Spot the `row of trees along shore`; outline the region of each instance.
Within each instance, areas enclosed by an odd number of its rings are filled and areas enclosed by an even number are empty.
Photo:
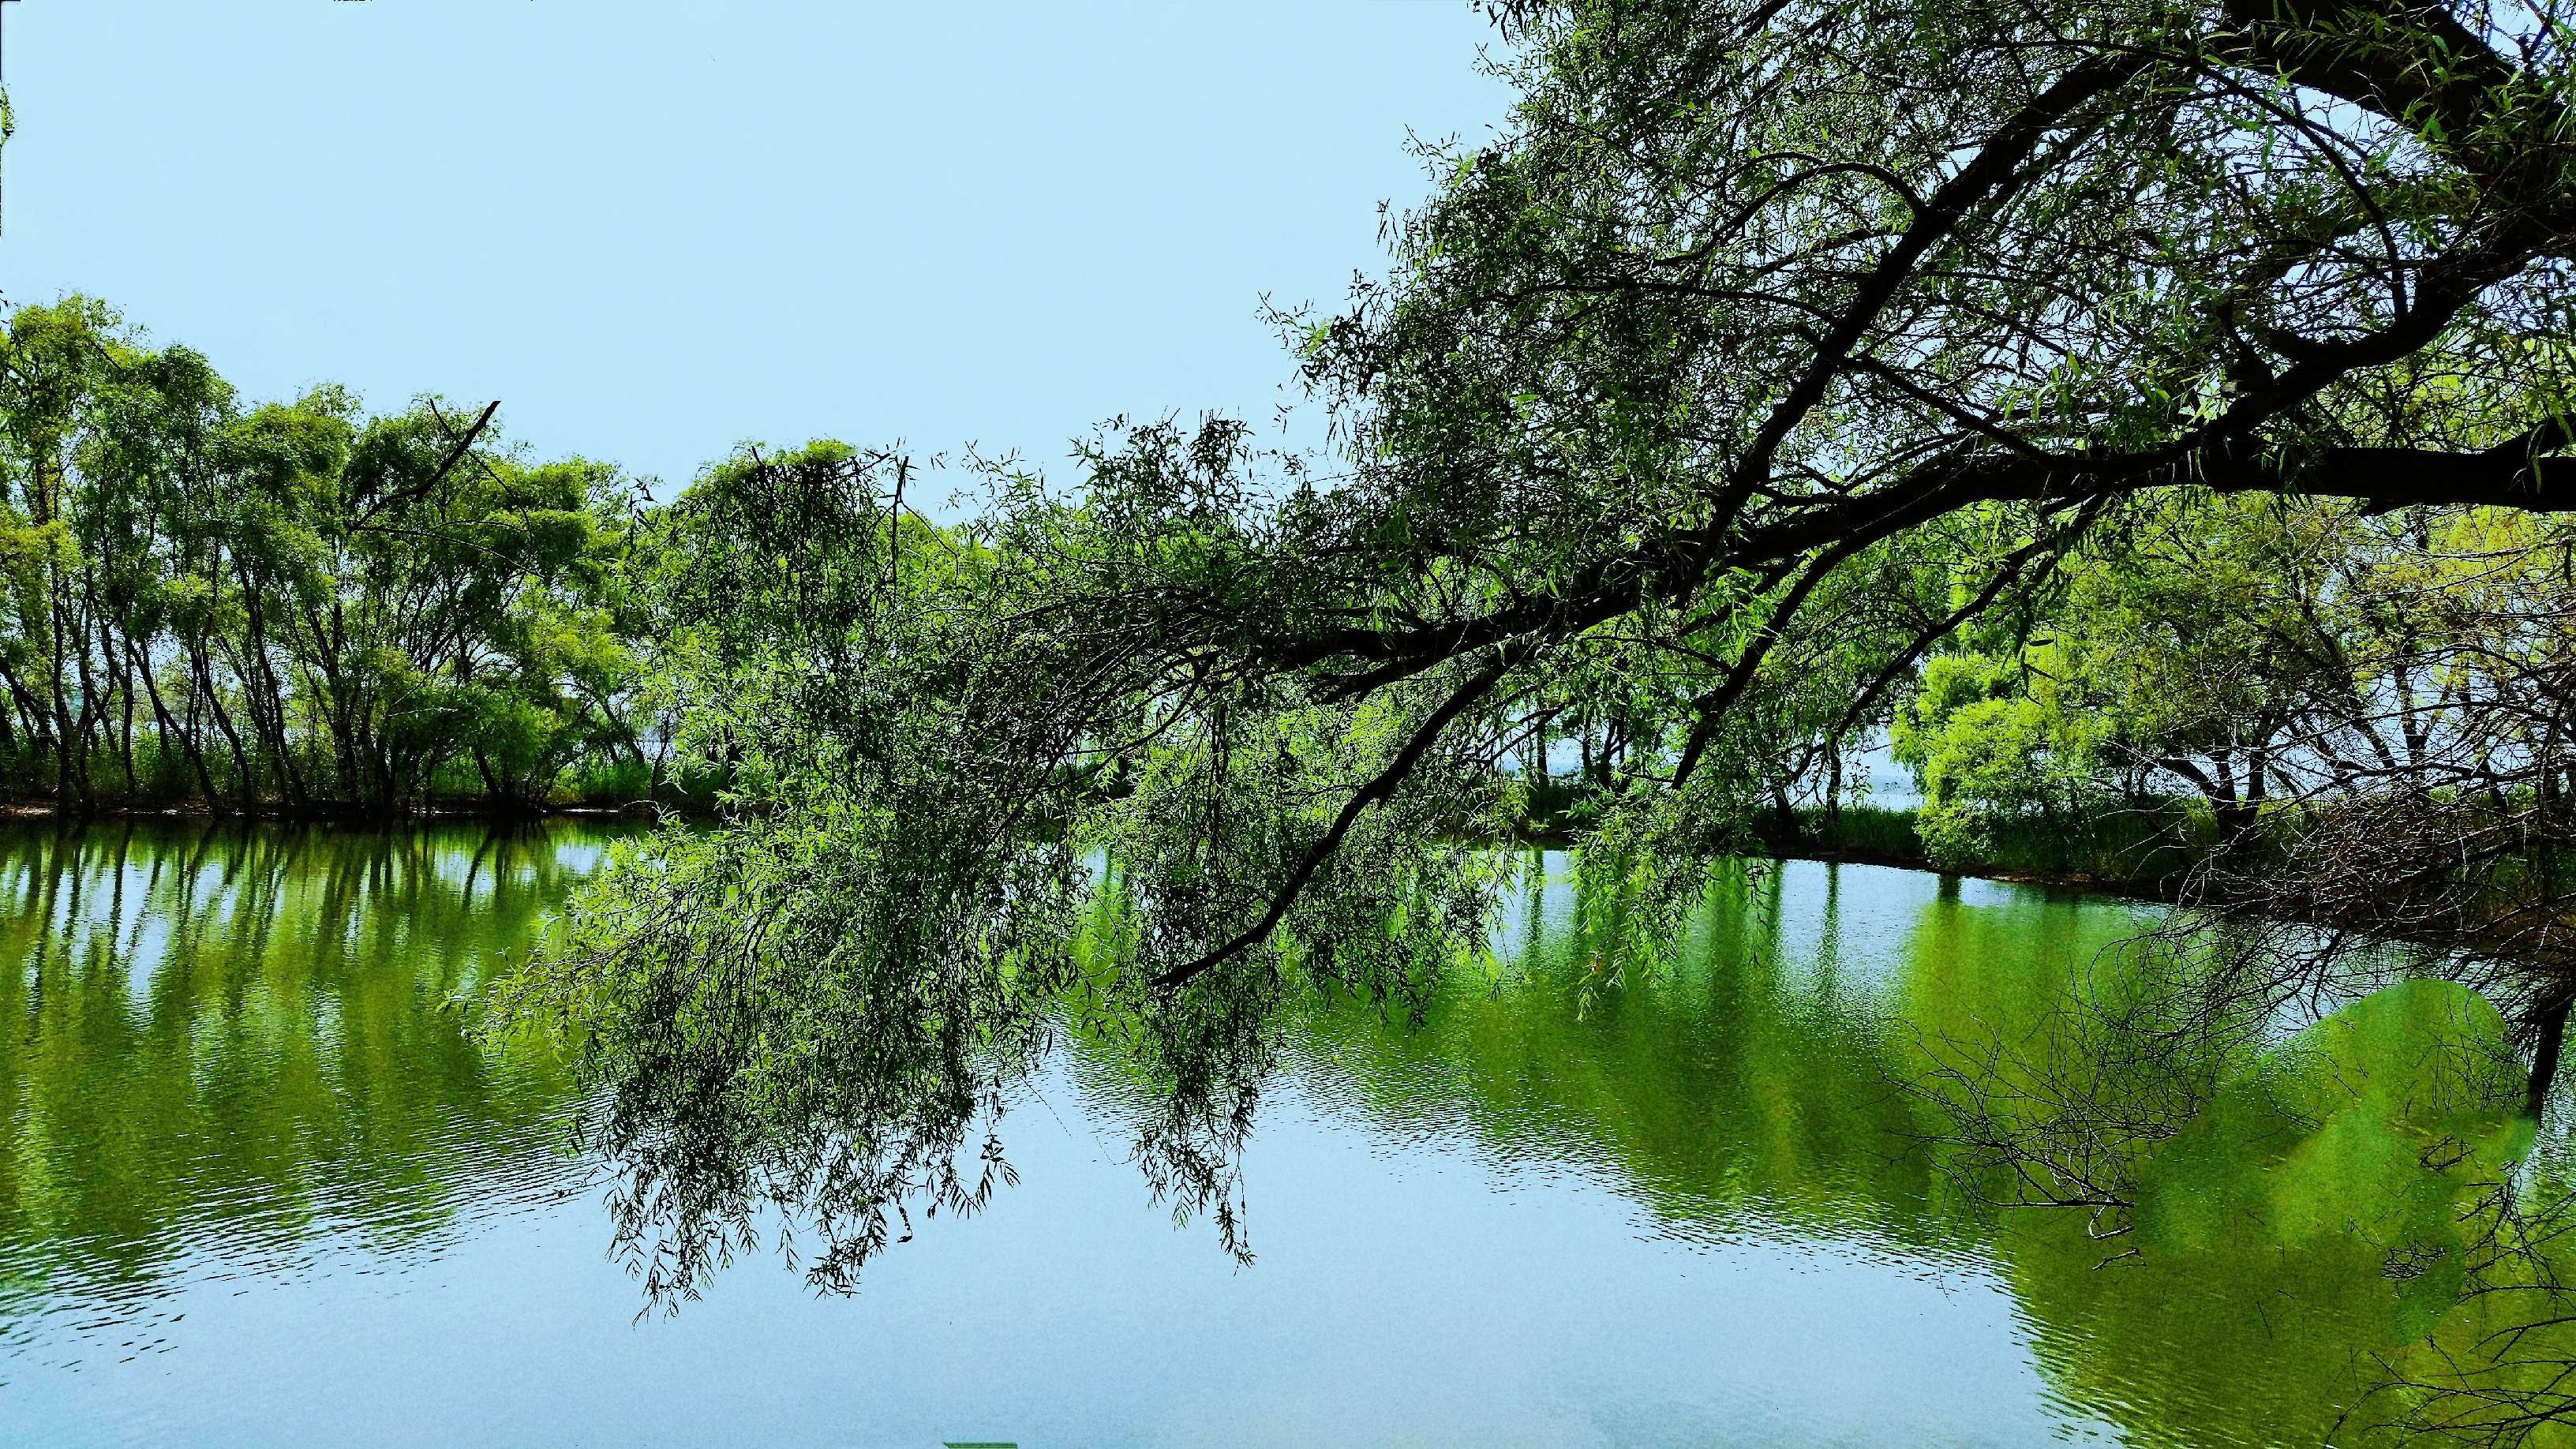
[[[493,409],[457,411],[426,397],[401,414],[369,417],[339,388],[248,408],[197,353],[147,346],[99,301],[17,308],[0,343],[0,445],[8,450],[0,776],[10,797],[92,808],[134,804],[387,810],[466,802],[517,808],[669,797],[673,719],[651,646],[666,625],[802,477],[863,482],[843,448],[725,464],[687,509],[657,509],[614,467],[577,458],[542,464],[501,443]],[[2345,502],[2168,498],[1959,608],[1968,586],[1941,551],[1860,574],[1771,645],[1746,777],[1772,807],[1763,832],[1772,845],[1879,848],[1936,860],[2150,880],[2186,869],[2277,807],[2361,783],[2563,794],[2569,640],[2576,616],[2565,523],[2551,515],[2499,509],[2373,513]],[[1575,680],[1507,762],[1525,828],[1579,837],[1636,782],[1670,771],[1691,700],[1628,674]],[[1851,757],[1884,739],[1925,790],[1920,810],[1892,831]],[[877,501],[830,487],[790,513],[819,537],[870,527]],[[680,541],[698,558],[675,570],[667,554]]]
[[[493,407],[456,409],[426,397],[399,414],[369,415],[347,391],[326,385],[290,402],[247,405],[202,356],[182,346],[150,347],[104,303],[77,296],[13,310],[0,343],[0,682],[0,792],[76,810],[186,804],[236,810],[398,812],[445,803],[527,810],[569,798],[640,799],[660,784],[638,655],[648,524],[636,485],[612,467],[578,458],[541,463],[500,441]]]

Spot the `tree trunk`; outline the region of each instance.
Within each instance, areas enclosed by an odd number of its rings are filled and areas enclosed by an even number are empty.
[[[1827,747],[1828,776],[1824,814],[1825,826],[1829,837],[1838,824],[1840,795],[1842,787],[1843,762],[1839,736],[1828,740]]]
[[[140,651],[129,634],[128,650],[137,652],[136,671],[142,678],[164,749],[174,739],[192,766],[209,807],[217,803],[216,791],[193,729],[183,729],[170,715],[153,679],[149,654]]]
[[[2543,1118],[2561,1052],[2572,996],[2556,992],[2539,1007],[2540,1018],[2526,1108],[2527,1114],[2536,1122]]]

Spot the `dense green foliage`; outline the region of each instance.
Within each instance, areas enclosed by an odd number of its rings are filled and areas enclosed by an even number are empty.
[[[990,1121],[1039,1048],[1063,1029],[1118,1042],[1166,1105],[1141,1131],[1142,1161],[1187,1203],[1224,1201],[1231,1152],[1277,1059],[1280,1011],[1318,989],[1407,1007],[1484,952],[1502,842],[1537,803],[1579,830],[1594,991],[1667,961],[1712,869],[1846,795],[1845,761],[1892,720],[1931,790],[1935,848],[2158,800],[2222,906],[2273,891],[2281,915],[2468,945],[2546,967],[2561,935],[2552,851],[2564,832],[2554,621],[2495,613],[2515,587],[2452,589],[2493,532],[2538,570],[2567,552],[2550,525],[2496,520],[2557,505],[2576,191],[2561,18],[2374,4],[2071,5],[1582,3],[1498,6],[1516,113],[1487,144],[1433,153],[1435,192],[1389,228],[1393,262],[1337,316],[1282,318],[1339,441],[1331,458],[1269,458],[1224,419],[1104,435],[1071,490],[997,467],[987,508],[954,537],[900,525],[901,459],[811,455],[712,472],[677,510],[710,525],[666,600],[685,758],[731,781],[718,829],[671,831],[629,853],[513,1000],[576,1031],[609,1092],[592,1128],[627,1176],[625,1229],[671,1252],[657,1286],[683,1290],[769,1207],[811,1215],[830,1279],[856,1268],[908,1200],[972,1205],[1002,1173]],[[1112,945],[1085,942],[1106,881],[1125,915]],[[2275,961],[2236,982],[2259,997],[2298,976]],[[2514,661],[2457,692],[2476,650]],[[2290,837],[2251,828],[2286,805],[2305,812]],[[1570,749],[1582,782],[1533,788]],[[2229,495],[2340,500],[2273,511]],[[2447,723],[2421,725],[2432,669]],[[2252,1021],[2232,996],[2202,1023]]]
[[[2554,675],[2576,657],[2576,599],[2568,591],[2569,530],[2556,518],[2501,510],[2419,511],[2376,517],[2334,504],[2225,500],[2174,506],[2058,564],[2048,607],[1963,637],[1931,661],[1917,692],[1892,723],[1896,755],[1919,772],[1927,791],[1923,833],[1936,855],[1970,859],[2013,830],[2069,828],[2181,792],[2200,806],[2216,839],[2238,839],[2275,807],[2313,807],[2338,794],[2384,792],[2415,775],[2495,790],[2559,751],[2567,725]]]
[[[148,348],[101,304],[79,297],[11,312],[0,350],[0,789],[78,809],[141,803],[389,812],[447,799],[521,809],[545,804],[582,772],[611,792],[643,793],[654,771],[636,716],[639,528],[630,485],[610,468],[578,459],[542,465],[496,445],[490,414],[456,417],[428,398],[401,414],[369,417],[346,392],[324,387],[290,403],[245,406],[202,357],[181,347]]]

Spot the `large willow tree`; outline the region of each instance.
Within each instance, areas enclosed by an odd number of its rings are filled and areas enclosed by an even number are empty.
[[[1442,154],[1436,193],[1392,230],[1393,265],[1336,317],[1295,321],[1307,378],[1338,421],[1329,465],[1260,458],[1231,424],[1108,437],[1073,494],[1007,478],[967,538],[903,524],[901,462],[825,450],[712,472],[668,521],[682,546],[661,603],[691,750],[740,782],[722,829],[665,834],[624,860],[520,998],[570,1017],[608,1088],[592,1127],[624,1175],[624,1225],[661,1291],[683,1291],[773,1203],[805,1222],[819,1279],[842,1283],[912,1207],[971,1205],[1002,1174],[990,1125],[1053,1032],[1120,1032],[1151,1097],[1142,1158],[1185,1201],[1225,1203],[1228,1150],[1270,1062],[1273,1010],[1293,991],[1344,987],[1400,1001],[1478,953],[1492,880],[1479,850],[1531,749],[1567,710],[1611,708],[1654,728],[1584,854],[1611,970],[1659,942],[1711,856],[1742,841],[1780,732],[1851,719],[1946,632],[2156,489],[2342,495],[2372,506],[2558,506],[2576,192],[2565,14],[2441,4],[1600,0],[1497,11],[1519,107],[1492,145]]]

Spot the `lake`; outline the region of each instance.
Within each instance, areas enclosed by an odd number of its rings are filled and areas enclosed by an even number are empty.
[[[1019,1183],[971,1219],[920,1221],[847,1298],[813,1296],[773,1255],[744,1258],[675,1315],[646,1314],[636,1282],[611,1258],[599,1170],[564,1151],[578,1084],[549,1048],[480,1042],[465,1005],[603,856],[603,829],[218,827],[176,822],[0,829],[0,931],[17,966],[0,984],[0,1445],[99,1445],[1378,1445],[2320,1444],[2353,1406],[2389,1402],[2390,1384],[2494,1339],[2498,1298],[2459,1295],[2458,1173],[2399,1109],[2314,1108],[2245,1175],[2213,1154],[2251,1109],[2217,1106],[2155,1159],[2178,1162],[2133,1239],[2092,1238],[2083,1210],[1993,1208],[1950,1167],[1908,1082],[1952,1040],[2022,1038],[2068,980],[2151,919],[2125,902],[1873,867],[1792,863],[1720,886],[1668,976],[1603,998],[1575,990],[1562,859],[1507,910],[1500,949],[1524,968],[1436,1000],[1418,1028],[1353,1005],[1307,1011],[1245,1160],[1251,1264],[1154,1202],[1130,1161],[1118,1074],[1070,1048],[1003,1122]],[[2392,1061],[2424,1061],[2414,1015],[2361,1019],[2327,1054],[2403,1097]],[[2430,1142],[2502,1142],[2495,1121],[2452,1114]]]

